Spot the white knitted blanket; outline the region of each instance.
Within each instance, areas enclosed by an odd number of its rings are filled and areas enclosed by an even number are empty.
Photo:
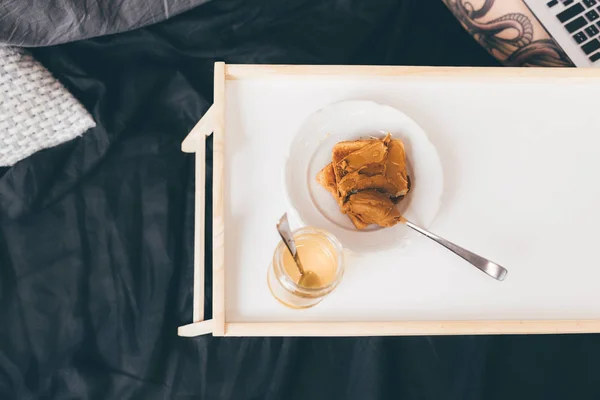
[[[81,104],[52,75],[25,50],[12,47],[0,47],[0,166],[10,166],[42,149],[52,147],[70,140],[82,134],[89,129],[95,126],[93,119]]]

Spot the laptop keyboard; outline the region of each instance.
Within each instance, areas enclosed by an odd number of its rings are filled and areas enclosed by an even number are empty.
[[[546,5],[552,10],[556,12],[556,16],[560,22],[564,25],[565,29],[571,34],[573,39],[592,62],[600,61],[600,0],[549,0]]]

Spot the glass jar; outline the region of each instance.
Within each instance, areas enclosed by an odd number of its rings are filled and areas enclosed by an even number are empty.
[[[311,307],[317,304],[337,287],[341,280],[344,272],[343,248],[337,238],[331,234],[321,229],[307,227],[296,230],[293,234],[301,261],[307,275],[303,280],[284,242],[280,241],[275,250],[272,261],[268,271],[267,281],[272,295],[282,304],[289,307],[298,309]]]

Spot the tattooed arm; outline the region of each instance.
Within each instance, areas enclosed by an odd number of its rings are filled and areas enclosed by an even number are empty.
[[[549,35],[522,0],[442,0],[454,15],[471,35],[491,54],[505,65],[514,66],[561,67],[573,66],[572,62],[560,47]]]

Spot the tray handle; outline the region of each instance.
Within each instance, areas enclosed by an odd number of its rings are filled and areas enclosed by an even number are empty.
[[[193,323],[178,327],[178,336],[191,337],[206,334],[213,332],[213,320],[204,320],[205,256],[204,252],[205,238],[205,198],[206,146],[206,137],[213,133],[215,125],[215,113],[213,104],[182,142],[182,151],[188,153],[195,153],[195,194],[194,261],[193,298]]]

